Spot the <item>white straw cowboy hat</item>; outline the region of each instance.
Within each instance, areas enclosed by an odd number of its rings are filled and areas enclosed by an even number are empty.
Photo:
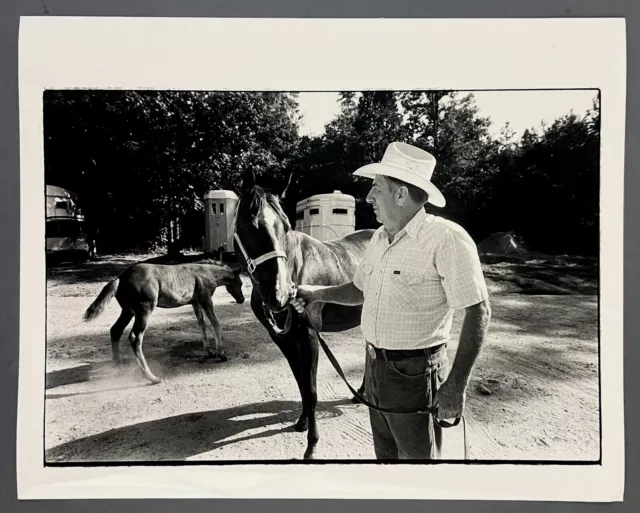
[[[373,178],[377,175],[384,175],[399,179],[420,188],[428,193],[428,202],[438,207],[444,207],[446,203],[445,198],[435,185],[430,181],[436,164],[436,160],[433,155],[419,148],[405,143],[394,142],[389,144],[380,163],[367,164],[355,171],[353,175]]]

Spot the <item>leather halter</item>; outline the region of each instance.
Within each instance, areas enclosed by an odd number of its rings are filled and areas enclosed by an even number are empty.
[[[238,232],[234,232],[234,237],[240,248],[247,263],[248,271],[252,278],[256,267],[262,263],[271,259],[276,258],[283,258],[287,261],[287,254],[283,251],[279,251],[275,250],[262,255],[252,260],[248,255],[237,233]]]
[[[248,255],[236,231],[234,237],[243,254],[246,261],[250,277],[255,284],[258,281],[254,278],[253,273],[258,265],[273,258],[282,258],[287,260],[287,254],[283,251],[277,251],[275,250],[262,255],[255,259],[251,259]],[[282,336],[286,335],[290,330],[292,322],[292,306],[287,304],[287,318],[283,329],[279,327],[273,318],[273,314],[262,300],[262,305],[267,321],[275,333]]]

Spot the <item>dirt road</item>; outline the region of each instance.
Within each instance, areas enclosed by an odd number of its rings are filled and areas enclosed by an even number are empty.
[[[150,386],[141,376],[124,335],[120,347],[126,363],[117,369],[110,362],[109,328],[120,312],[115,299],[102,316],[88,325],[80,320],[83,313],[102,287],[126,262],[100,262],[77,269],[59,269],[49,274],[47,306],[47,371],[45,448],[47,461],[107,461],[301,459],[306,445],[306,435],[291,430],[301,408],[297,387],[286,362],[252,314],[248,301],[238,306],[223,288],[216,291],[214,301],[229,362],[201,361],[203,352],[200,332],[191,307],[155,311],[144,341],[144,350],[153,373],[163,378],[162,384]],[[530,460],[598,460],[599,452],[597,297],[593,294],[519,294],[495,279],[500,273],[487,273],[493,296],[493,316],[489,336],[468,390],[466,415],[470,459]],[[350,402],[350,393],[322,352],[318,372],[318,423],[321,437],[317,452],[318,459],[369,459],[374,457],[366,407]],[[355,387],[362,378],[364,350],[359,328],[325,337]],[[455,459],[463,457],[461,428],[446,431],[452,441],[445,457]],[[453,361],[461,319],[457,315],[449,351]],[[248,279],[244,291],[248,299],[251,288]]]

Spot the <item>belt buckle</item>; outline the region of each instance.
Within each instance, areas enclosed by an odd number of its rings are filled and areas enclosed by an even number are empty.
[[[374,348],[371,344],[367,344],[367,349],[371,358],[372,359],[376,359],[377,356]]]

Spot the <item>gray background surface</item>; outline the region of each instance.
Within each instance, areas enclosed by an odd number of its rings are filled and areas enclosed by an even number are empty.
[[[639,402],[629,399],[638,387],[640,377],[635,368],[640,353],[634,335],[638,332],[638,308],[640,289],[633,288],[638,281],[639,271],[635,264],[640,253],[639,230],[625,230],[625,375],[626,484],[625,502],[616,504],[575,504],[569,503],[434,501],[336,501],[192,500],[16,501],[15,450],[19,332],[19,185],[18,45],[19,17],[27,15],[96,16],[259,17],[364,17],[499,18],[520,17],[625,17],[627,21],[627,114],[625,168],[625,226],[637,226],[640,220],[637,198],[640,194],[640,183],[638,179],[640,130],[637,92],[640,88],[638,70],[640,3],[636,0],[573,0],[481,0],[446,0],[439,2],[421,2],[412,0],[342,2],[338,0],[321,2],[305,0],[235,0],[231,1],[199,0],[102,0],[1,0],[0,5],[0,246],[0,424],[0,510],[7,512],[85,512],[99,513],[116,510],[120,513],[137,512],[143,509],[158,513],[179,511],[190,512],[230,511],[245,512],[333,511],[354,512],[361,508],[368,512],[398,511],[477,512],[507,513],[517,508],[520,513],[544,512],[640,512],[638,481],[638,418]]]

